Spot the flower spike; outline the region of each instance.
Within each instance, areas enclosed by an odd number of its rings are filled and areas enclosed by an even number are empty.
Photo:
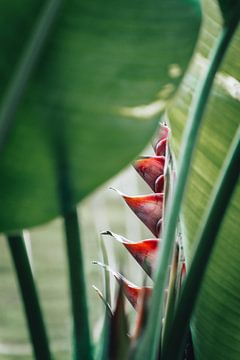
[[[109,231],[108,231],[100,233],[103,235],[108,235],[112,237],[116,240],[124,245],[125,247],[131,254],[136,260],[139,264],[150,277],[153,273],[155,266],[157,255],[158,248],[160,241],[159,239],[146,239],[141,241],[135,242],[133,242],[119,235]]]
[[[164,174],[165,157],[163,156],[154,156],[152,157],[142,157],[137,160],[134,164],[135,169],[151,188],[154,192],[159,192],[159,187],[156,190],[156,181],[160,176]],[[160,189],[162,192],[163,188],[163,187]]]
[[[159,220],[162,218],[162,214],[164,199],[164,193],[158,193],[140,196],[128,196],[115,189],[112,189],[119,193],[123,198],[127,204],[136,215],[150,230],[158,239],[160,232]]]

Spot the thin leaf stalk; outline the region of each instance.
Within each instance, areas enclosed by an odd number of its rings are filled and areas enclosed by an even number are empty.
[[[110,275],[108,271],[104,270],[104,283],[105,293],[104,293],[107,303],[111,305],[111,298],[110,281]],[[108,255],[107,252],[103,237],[102,239],[101,237],[100,242],[100,246],[102,254],[103,262],[104,264],[109,265]]]
[[[82,251],[77,211],[75,208],[65,213],[64,218],[64,222],[66,237],[66,245],[68,258],[69,276],[70,286],[72,306],[74,332],[73,341],[74,339],[73,348],[73,359],[76,360],[82,359],[91,360],[93,359],[92,354],[91,340],[88,317],[88,312],[86,291],[84,266],[83,261],[83,249]]]
[[[24,240],[23,233],[13,234],[7,236],[7,240],[11,255],[14,265],[23,302],[25,312],[30,335],[35,357],[36,360],[51,360],[51,356],[47,334],[44,322],[39,299],[36,287]]]
[[[103,321],[103,325],[98,345],[96,357],[97,360],[105,360],[108,358],[109,344],[110,322],[110,318],[112,314],[110,314],[108,307],[106,304],[104,317]],[[110,276],[109,272],[104,269],[104,284],[105,290],[104,294],[106,299],[106,303],[111,305],[111,301],[110,280]],[[102,253],[103,263],[107,265],[108,266],[109,264],[107,252],[103,237],[100,240],[100,245]]]
[[[196,92],[193,101],[183,136],[183,140],[177,169],[178,177],[176,183],[176,187],[172,199],[170,199],[167,205],[166,214],[165,228],[163,236],[163,244],[160,251],[155,279],[155,284],[153,294],[151,301],[151,308],[144,338],[142,339],[137,358],[139,360],[145,359],[156,360],[159,352],[161,333],[161,326],[163,314],[164,294],[164,290],[166,285],[167,269],[169,265],[173,250],[176,233],[176,229],[183,198],[191,165],[193,155],[204,113],[216,73],[222,61],[232,37],[236,29],[238,22],[238,16],[227,26],[223,27],[221,31],[211,54],[209,64]]]
[[[172,323],[167,332],[164,343],[163,348],[164,359],[181,359],[185,343],[186,330],[188,327],[204,275],[216,241],[218,233],[221,228],[222,223],[235,188],[238,182],[240,171],[240,127],[239,127],[228,154],[219,177],[219,179],[214,189],[207,211],[203,220],[198,234],[196,238],[196,247],[184,284],[179,301]]]
[[[169,326],[169,324],[171,324],[174,313],[175,304],[176,298],[176,283],[178,267],[179,257],[179,247],[177,243],[175,243],[171,265],[170,275],[169,280],[168,293],[166,305],[165,309],[165,313],[164,317],[163,326],[162,339],[164,338],[164,334],[166,330]]]

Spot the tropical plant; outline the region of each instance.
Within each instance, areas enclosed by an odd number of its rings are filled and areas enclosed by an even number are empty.
[[[134,166],[136,170],[142,177],[154,192],[153,194],[133,196],[128,196],[118,191],[119,194],[134,213],[144,223],[154,236],[154,238],[134,242],[110,231],[101,232],[103,236],[107,235],[110,236],[122,244],[136,260],[150,278],[154,278],[156,267],[159,249],[162,245],[162,241],[159,237],[164,233],[164,214],[167,201],[172,195],[175,179],[175,172],[173,169],[172,158],[168,144],[169,136],[169,129],[166,124],[162,124],[154,146],[155,156],[149,156],[141,157],[135,161]],[[108,342],[105,342],[106,349],[102,350],[104,354],[103,358],[118,359],[129,358],[133,359],[137,356],[138,348],[145,331],[145,327],[149,312],[148,308],[153,289],[152,287],[146,286],[139,287],[129,281],[121,274],[109,268],[108,264],[103,264],[100,262],[94,262],[102,266],[114,276],[120,285],[120,290],[115,311],[111,310],[110,299],[110,284],[106,284],[106,299],[97,287],[96,289],[107,308],[107,313],[110,317],[109,324],[110,328],[116,328],[119,321],[119,317],[123,317],[122,321],[126,323],[122,298],[122,292],[137,311],[136,328],[130,342],[128,335],[129,331],[126,324],[123,328],[119,329],[118,337],[125,338],[125,345],[123,349],[121,342],[114,341],[115,334],[110,332]],[[163,317],[160,324],[162,335],[166,329],[169,323],[180,294],[184,278],[186,274],[186,267],[182,244],[182,236],[178,225],[175,241],[175,246],[166,288],[163,294],[165,303],[163,307]],[[192,359],[192,350],[189,343],[190,337],[185,347],[185,359]],[[162,358],[158,348],[157,354],[154,358]],[[103,244],[103,249],[105,260],[107,260],[106,251]],[[147,346],[150,350],[152,346],[151,338]],[[119,313],[119,301],[123,308]],[[169,265],[164,271],[168,273]],[[109,278],[105,278],[105,282],[109,282]]]
[[[240,357],[240,332],[239,309],[240,298],[239,245],[239,199],[240,135],[239,122],[240,78],[238,65],[240,4],[239,0],[203,0],[201,13],[198,1],[175,0],[118,2],[106,1],[71,1],[51,0],[47,2],[25,0],[0,3],[2,53],[1,57],[0,162],[0,188],[1,193],[0,230],[7,234],[7,240],[16,270],[36,359],[52,359],[38,296],[21,230],[45,222],[61,214],[64,218],[73,320],[73,359],[93,359],[174,360],[194,357],[201,360],[223,359],[236,360]],[[168,145],[168,127],[164,125],[154,145],[155,155],[138,159],[134,166],[155,193],[150,195],[137,197],[122,195],[125,201],[154,234],[154,238],[133,242],[111,232],[107,233],[123,244],[153,280],[153,290],[145,284],[136,287],[117,271],[112,272],[120,284],[115,309],[110,304],[108,272],[105,273],[105,292],[102,297],[106,311],[102,333],[97,346],[93,346],[89,329],[84,268],[76,204],[100,184],[132,160],[149,140],[155,130],[160,117],[171,127],[170,152]],[[123,292],[137,310],[136,329],[130,342],[124,306]],[[108,271],[106,251],[103,246],[104,266]]]

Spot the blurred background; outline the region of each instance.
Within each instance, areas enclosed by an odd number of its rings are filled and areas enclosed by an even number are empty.
[[[133,195],[151,192],[130,165],[118,175],[110,180],[82,202],[78,207],[78,212],[83,244],[88,297],[90,309],[90,322],[95,338],[98,338],[101,328],[104,311],[104,307],[101,300],[92,287],[93,284],[103,291],[103,271],[99,266],[91,264],[93,260],[102,260],[100,245],[100,231],[111,230],[133,240],[138,240],[152,236],[149,232],[140,222],[124,203],[117,193],[109,189],[110,185],[128,194]],[[50,223],[34,228],[26,233],[26,243],[41,300],[54,358],[59,360],[69,358],[70,348],[71,325],[70,306],[68,292],[66,255],[62,219],[58,218]],[[16,282],[15,274],[5,238],[0,236],[0,360],[28,360],[33,359],[21,301]],[[115,270],[121,270],[128,279],[141,286],[143,273],[141,269],[122,246],[109,237],[105,237],[104,241],[107,248],[110,266]],[[111,284],[112,296],[114,296],[116,283],[115,279],[111,277]],[[126,304],[130,318],[134,316],[134,312],[129,304]],[[152,154],[151,145],[142,153],[147,154]]]

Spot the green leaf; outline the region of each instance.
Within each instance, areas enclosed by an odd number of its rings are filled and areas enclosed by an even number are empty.
[[[196,247],[187,275],[174,316],[171,326],[166,332],[166,339],[163,344],[163,349],[164,359],[182,359],[185,343],[186,345],[186,337],[190,319],[198,296],[207,266],[209,260],[211,256],[219,230],[221,226],[233,193],[237,184],[240,172],[240,125],[224,164],[210,200],[208,208],[201,225],[196,241]]]
[[[14,125],[5,140],[6,144],[0,156],[0,178],[1,200],[0,227],[1,231],[32,226],[49,220],[63,211],[59,198],[59,174],[68,173],[71,193],[64,208],[68,209],[128,163],[139,152],[149,139],[155,129],[157,120],[165,105],[166,98],[174,92],[188,63],[197,35],[199,24],[199,14],[189,1],[177,0],[147,1],[139,0],[118,2],[106,1],[77,1],[71,0],[63,3],[47,35],[46,41],[29,76],[30,80],[22,88],[19,98],[21,102],[14,118]],[[6,88],[9,83],[13,85],[22,54],[28,53],[26,49],[42,10],[42,1],[23,0],[20,7],[18,1],[1,2],[0,10],[1,65],[1,98],[6,99]],[[2,102],[2,108],[7,104]]]
[[[240,315],[239,311],[240,289],[239,253],[240,249],[239,241],[240,225],[238,220],[240,207],[240,189],[238,185],[228,209],[217,240],[204,280],[191,325],[196,359],[204,360],[217,359],[237,360],[240,356]],[[194,158],[190,180],[186,193],[186,197],[184,205],[184,215],[186,230],[185,248],[188,265],[192,257],[195,236],[208,202],[210,194],[215,184],[224,160],[239,123],[240,101],[240,75],[237,60],[240,56],[240,49],[239,42],[240,38],[239,28],[234,37],[220,70],[217,75],[205,116]],[[175,98],[173,103],[168,112],[172,127],[174,148],[176,154],[180,151],[179,146],[182,132],[186,119],[191,98],[203,71],[209,59],[209,53],[221,30],[222,19],[216,1],[209,0],[204,2],[205,17],[200,39],[191,65]]]
[[[236,16],[237,13],[239,13],[239,9],[240,1],[238,0],[218,0],[219,5],[225,22],[227,23],[230,22],[233,17]]]

